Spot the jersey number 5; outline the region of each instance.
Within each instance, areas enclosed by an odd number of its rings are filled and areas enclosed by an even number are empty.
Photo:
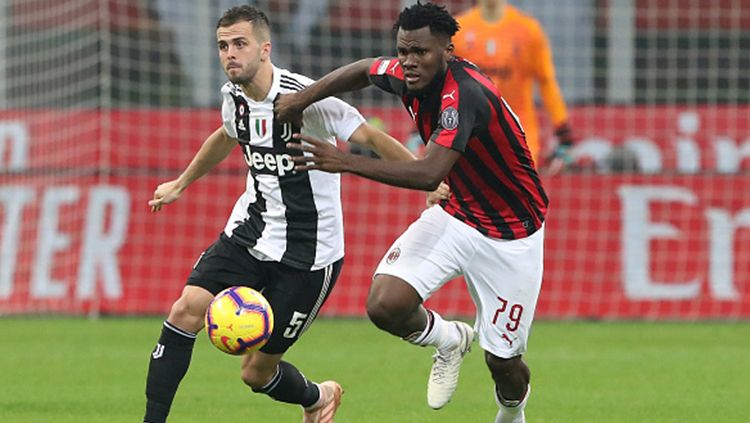
[[[294,338],[298,336],[304,325],[309,314],[300,313],[295,311],[289,323],[284,332],[283,336],[286,338]]]

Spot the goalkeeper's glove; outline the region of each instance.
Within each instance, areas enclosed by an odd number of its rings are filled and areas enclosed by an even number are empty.
[[[562,160],[566,166],[572,163],[573,159],[571,155],[571,150],[574,143],[574,138],[572,134],[572,130],[567,122],[560,125],[555,129],[554,133],[558,140],[558,144],[548,160],[558,159],[558,158]]]

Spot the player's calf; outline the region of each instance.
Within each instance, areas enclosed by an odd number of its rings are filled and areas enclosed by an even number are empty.
[[[296,367],[286,361],[281,361],[278,366],[272,378],[263,386],[259,388],[252,388],[255,393],[263,393],[278,401],[300,405],[304,407],[309,407],[314,406],[320,397],[319,391],[315,384],[308,380],[298,371]]]
[[[194,333],[187,332],[165,321],[163,325],[161,335],[155,348],[151,353],[147,377],[146,390],[147,401],[144,422],[159,423],[166,421],[174,397],[181,381],[188,369],[196,337]]]

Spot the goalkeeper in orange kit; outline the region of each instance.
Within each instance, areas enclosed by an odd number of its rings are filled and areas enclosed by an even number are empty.
[[[573,142],[566,108],[555,74],[552,55],[546,35],[537,20],[508,4],[506,0],[478,0],[477,5],[457,17],[461,29],[453,38],[455,54],[474,62],[497,86],[502,96],[519,116],[524,129],[528,146],[536,163],[540,162],[539,154],[541,150],[538,121],[534,106],[534,81],[538,84],[544,105],[549,115],[559,142],[553,153],[542,161],[543,169],[547,174],[557,174],[570,160],[569,151]]]

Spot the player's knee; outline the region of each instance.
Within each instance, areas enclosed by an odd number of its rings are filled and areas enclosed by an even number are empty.
[[[528,384],[530,377],[530,371],[528,367],[523,361],[521,355],[506,359],[498,357],[489,353],[485,353],[485,361],[490,371],[495,382],[500,385],[507,381],[514,381],[515,383]]]
[[[368,316],[373,323],[381,329],[388,330],[398,326],[405,318],[409,314],[409,310],[400,303],[389,300],[388,297],[376,296],[371,295],[368,299],[366,308]]]
[[[382,329],[388,329],[399,326],[403,322],[409,318],[418,308],[421,302],[419,297],[411,287],[402,281],[392,278],[380,278],[376,277],[368,297],[366,307],[369,318],[375,325]]]
[[[264,387],[273,377],[275,373],[275,368],[268,369],[261,366],[253,365],[247,365],[242,367],[241,378],[243,382],[254,390],[258,390]]]
[[[389,314],[387,305],[377,300],[371,300],[369,297],[368,299],[366,307],[367,314],[369,318],[378,328],[383,329],[390,326],[391,319],[391,315]]]
[[[263,386],[259,381],[259,376],[255,369],[250,367],[244,367],[241,372],[241,380],[247,385],[254,389],[258,389]]]
[[[168,321],[181,329],[193,332],[199,331],[204,326],[204,318],[206,310],[212,298],[211,294],[206,291],[202,293],[183,292],[183,295],[173,304],[169,314]]]

